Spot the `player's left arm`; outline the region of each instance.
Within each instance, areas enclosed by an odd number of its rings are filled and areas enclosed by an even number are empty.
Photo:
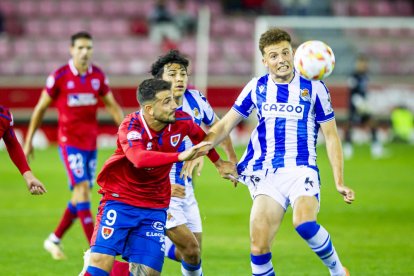
[[[336,125],[336,119],[332,119],[326,122],[321,123],[321,129],[325,138],[327,152],[333,172],[334,179],[336,187],[339,193],[343,195],[345,202],[350,204],[355,199],[355,195],[353,190],[345,185],[344,181],[343,164],[343,154],[342,150],[341,141],[339,137]]]
[[[235,165],[237,162],[237,157],[231,141],[230,135],[228,135],[220,144],[221,148],[223,149],[227,156],[228,160],[234,163]],[[216,114],[215,117],[214,121],[212,125],[213,126],[219,122],[220,119]]]
[[[117,125],[120,125],[124,118],[124,115],[122,110],[120,106],[115,99],[112,92],[110,90],[109,92],[101,97],[102,100],[105,105],[106,108],[113,118]]]
[[[238,177],[237,171],[236,168],[235,163],[228,161],[226,161],[222,160],[214,148],[210,148],[210,149],[207,155],[212,162],[216,167],[222,177],[223,177],[230,180],[229,175],[233,175],[234,177]],[[191,128],[190,132],[188,136],[192,141],[195,144],[201,143],[206,136],[206,134],[202,129],[201,127],[200,127],[192,121],[191,122]],[[208,148],[212,146],[210,146],[205,147]]]
[[[8,152],[11,159],[15,165],[19,170],[26,182],[27,187],[30,193],[34,195],[40,195],[46,193],[46,190],[42,183],[35,177],[31,171],[22,148],[15,135],[14,131],[11,126],[6,132],[3,138]]]

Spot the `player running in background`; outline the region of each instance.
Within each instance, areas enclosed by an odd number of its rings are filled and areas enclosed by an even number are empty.
[[[372,141],[371,146],[371,156],[374,158],[381,158],[384,154],[383,144],[377,139],[377,123],[374,119],[369,105],[367,101],[368,83],[369,79],[368,75],[369,65],[367,56],[361,54],[357,58],[354,71],[348,79],[349,92],[349,114],[348,125],[345,132],[344,155],[346,159],[350,159],[353,155],[352,136],[352,129],[356,126],[361,125],[365,125],[369,127],[371,131],[371,137]]]
[[[275,275],[272,261],[271,246],[288,206],[291,205],[293,209],[293,223],[297,232],[308,244],[329,270],[331,275],[350,275],[342,265],[328,233],[316,220],[319,209],[320,191],[319,173],[316,161],[316,140],[320,127],[325,137],[327,152],[331,165],[337,191],[342,195],[346,203],[351,203],[354,199],[354,192],[345,185],[343,173],[343,158],[340,139],[338,136],[335,119],[328,91],[323,82],[317,81],[309,81],[299,76],[293,69],[293,53],[290,35],[283,30],[271,28],[260,36],[259,47],[263,57],[263,63],[270,72],[262,77],[253,78],[244,88],[232,108],[210,131],[205,141],[213,141],[212,147],[226,137],[230,132],[243,118],[247,118],[256,107],[258,122],[246,150],[237,167],[240,181],[246,183],[253,199],[250,221],[251,265],[253,275]]]
[[[67,64],[58,69],[50,75],[32,115],[25,143],[24,150],[27,157],[32,154],[32,142],[35,132],[40,125],[45,112],[53,101],[58,111],[58,141],[60,155],[68,174],[72,196],[56,229],[44,242],[44,248],[51,253],[53,258],[58,260],[66,258],[60,246],[61,239],[76,218],[80,219],[85,235],[89,244],[94,228],[93,219],[90,209],[90,194],[95,175],[97,152],[96,147],[98,128],[97,115],[98,101],[99,97],[103,102],[116,123],[120,124],[123,118],[123,112],[115,100],[108,85],[108,81],[102,70],[90,63],[93,51],[93,44],[91,34],[84,32],[80,32],[72,35],[70,51],[72,57]]]
[[[83,275],[109,275],[116,255],[120,255],[130,263],[130,270],[133,275],[160,275],[164,260],[164,233],[171,193],[169,174],[173,163],[193,159],[208,152],[199,152],[204,143],[182,152],[178,152],[179,147],[187,135],[194,144],[201,142],[205,135],[204,131],[194,122],[191,116],[177,108],[171,89],[171,83],[157,79],[150,79],[142,82],[139,87],[137,97],[142,110],[128,115],[119,128],[116,152],[106,162],[97,179],[102,197],[91,245],[91,251],[89,263]],[[212,148],[207,155],[217,168],[222,176],[236,173],[234,164],[227,161],[222,161],[216,151]]]
[[[22,175],[26,183],[27,187],[29,191],[32,195],[41,195],[47,192],[44,186],[32,173],[28,164],[22,148],[16,137],[13,127],[13,123],[14,123],[12,114],[7,107],[0,106],[0,139],[3,139],[7,149],[9,155],[11,159]]]

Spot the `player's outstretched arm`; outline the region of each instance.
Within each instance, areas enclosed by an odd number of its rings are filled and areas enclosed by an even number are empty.
[[[191,160],[185,162],[181,170],[180,175],[181,178],[190,177],[192,176],[194,170],[196,170],[197,177],[201,175],[201,171],[204,165],[204,156],[202,156],[198,157],[198,158]]]
[[[233,147],[233,145],[230,137],[228,134],[228,136],[224,138],[224,140],[220,143],[220,147],[223,149],[226,154],[228,160],[236,164],[237,162],[237,156]],[[218,123],[220,119],[218,116],[216,116],[213,124],[212,127]]]
[[[183,161],[192,160],[198,157],[203,156],[208,154],[209,150],[205,149],[211,147],[211,142],[206,142],[204,141],[182,152],[178,155],[178,159],[179,161]]]
[[[232,129],[236,126],[242,121],[243,117],[238,113],[232,109],[230,109],[222,119],[209,130],[207,136],[204,140],[204,141],[208,141],[212,142],[211,148],[212,147],[213,147],[220,143],[227,137],[228,137]]]
[[[238,176],[237,169],[235,163],[234,163],[230,161],[224,161],[220,159],[214,163],[220,175],[224,178],[232,181],[235,185],[236,187],[237,181],[234,181],[235,178],[236,180]]]
[[[32,195],[41,195],[47,192],[46,189],[42,183],[35,177],[31,171],[27,171],[23,174],[23,178],[25,179],[27,187],[29,191]]]
[[[26,158],[29,158],[29,156],[33,155],[33,148],[32,143],[33,137],[36,131],[40,125],[44,116],[45,113],[48,107],[51,103],[52,99],[44,89],[41,94],[40,98],[36,106],[35,107],[31,117],[28,129],[26,136],[24,147],[24,152],[26,156]]]
[[[353,190],[344,184],[343,167],[343,156],[341,142],[337,130],[336,123],[335,119],[326,122],[321,124],[321,128],[323,133],[325,137],[326,145],[327,152],[333,172],[334,179],[337,191],[343,195],[345,202],[349,204],[353,202],[355,198],[355,194]]]

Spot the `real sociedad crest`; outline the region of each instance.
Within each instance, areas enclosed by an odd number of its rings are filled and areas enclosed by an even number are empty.
[[[173,147],[176,147],[178,144],[180,140],[181,134],[177,134],[170,137],[170,142]]]
[[[99,79],[92,79],[91,82],[92,87],[95,91],[99,90],[100,86],[100,82]]]
[[[300,92],[300,97],[305,101],[309,101],[311,100],[310,96],[309,91],[306,87],[305,89],[301,89]]]
[[[114,229],[111,227],[103,226],[101,229],[101,233],[103,238],[106,239],[110,238],[114,232]]]

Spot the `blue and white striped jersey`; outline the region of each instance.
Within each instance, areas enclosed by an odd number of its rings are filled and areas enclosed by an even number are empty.
[[[243,156],[238,164],[238,174],[260,170],[275,169],[282,167],[307,166],[316,166],[316,142],[320,124],[333,119],[334,115],[328,90],[322,81],[309,81],[296,74],[289,84],[277,84],[267,75],[252,79],[244,88],[232,108],[246,119],[256,107],[258,123],[251,136],[249,143]]]
[[[215,114],[211,106],[208,102],[204,95],[200,91],[187,89],[183,95],[183,105],[177,108],[191,115],[194,121],[199,125],[203,123],[208,126],[210,126],[214,123]],[[184,179],[180,178],[180,173],[183,166],[183,162],[174,163],[170,173],[170,180],[171,184],[178,184],[185,185],[186,183]],[[187,137],[185,137],[179,147],[178,151],[181,152],[193,146],[191,140]],[[190,178],[187,183],[192,181]]]

